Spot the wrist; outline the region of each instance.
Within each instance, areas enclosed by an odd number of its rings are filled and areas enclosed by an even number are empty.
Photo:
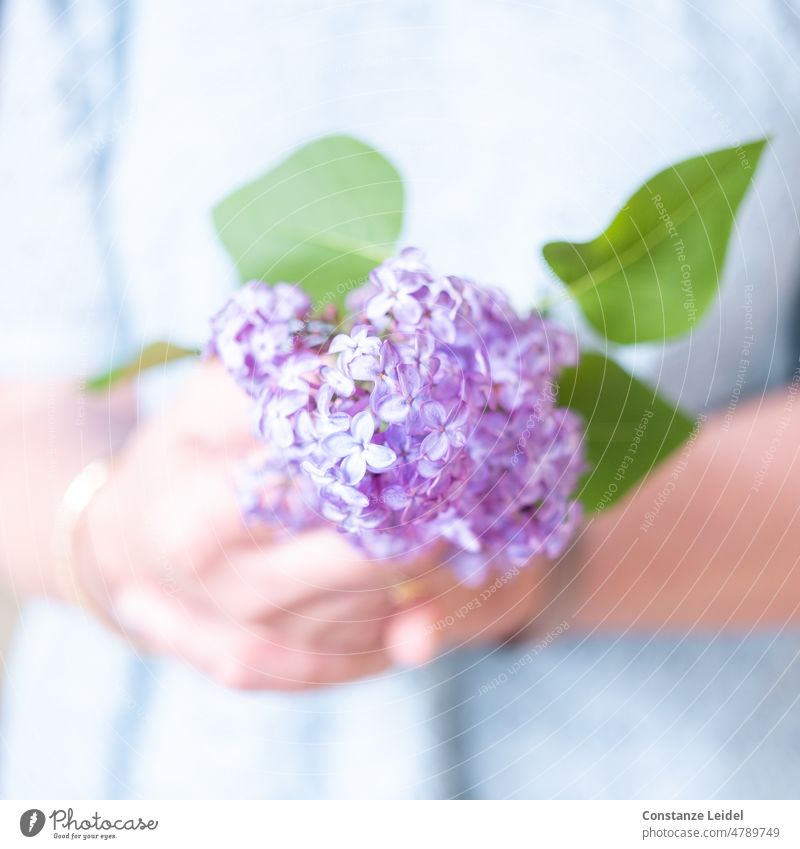
[[[551,635],[560,635],[576,625],[575,609],[580,598],[581,584],[581,545],[577,539],[565,554],[555,561],[545,561],[525,567],[541,569],[541,602],[538,606],[536,615],[514,638],[513,642],[540,640]]]

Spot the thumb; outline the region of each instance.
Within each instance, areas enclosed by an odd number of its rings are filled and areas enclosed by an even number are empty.
[[[386,648],[393,662],[400,665],[413,666],[424,664],[434,659],[445,646],[447,625],[442,615],[441,607],[435,600],[431,600],[395,614],[388,623],[386,638]]]

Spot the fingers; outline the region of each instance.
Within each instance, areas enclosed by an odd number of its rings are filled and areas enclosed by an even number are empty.
[[[296,633],[304,637],[312,636],[334,626],[367,632],[380,626],[395,610],[391,595],[384,589],[333,589],[322,591],[316,588],[277,579],[273,576],[247,579],[240,572],[235,575],[218,572],[211,579],[198,581],[193,593],[195,600],[218,615],[236,621],[267,624],[275,628],[286,642],[291,642]]]
[[[277,576],[292,577],[309,585],[325,590],[350,587],[371,588],[383,588],[389,585],[389,577],[381,566],[381,562],[371,560],[347,541],[346,537],[333,529],[323,528],[309,531],[277,544],[270,551],[270,568]]]
[[[197,575],[205,572],[213,563],[229,561],[228,553],[244,546],[266,547],[274,535],[273,530],[263,524],[248,525],[243,517],[236,491],[236,483],[225,463],[199,463],[185,468],[174,485],[167,481],[159,487],[152,486],[136,500],[138,519],[143,538],[147,539],[146,549],[147,561],[157,561],[163,568],[170,568],[175,575],[183,576],[188,584],[196,580]],[[99,530],[115,521],[118,526],[130,523],[131,505],[125,501],[127,489],[115,488],[120,496],[110,507],[112,515],[104,517]],[[124,528],[119,528],[115,534],[117,538],[125,538]]]
[[[300,611],[314,600],[336,592],[349,592],[354,601],[362,594],[388,591],[392,579],[380,563],[368,561],[338,533],[331,530],[316,530],[270,544],[240,544],[224,551],[204,582],[204,592],[219,600],[220,604],[249,618],[289,611]]]
[[[243,452],[258,446],[252,431],[251,399],[233,380],[218,360],[210,360],[202,363],[187,382],[174,406],[176,424],[182,428],[198,449],[238,456]]]
[[[239,546],[227,551],[214,568],[197,585],[198,592],[235,617],[250,620],[272,621],[285,615],[302,614],[315,617],[317,607],[330,603],[351,609],[352,617],[364,619],[372,615],[388,615],[404,604],[396,590],[397,583],[413,583],[416,596],[430,598],[441,593],[454,582],[449,570],[431,567],[438,560],[430,558],[424,563],[402,564],[402,576],[398,568],[383,561],[371,560],[350,545],[344,536],[328,528],[300,534],[290,539],[264,546],[256,544]],[[421,577],[408,578],[409,573],[415,573]]]
[[[246,626],[225,621],[193,605],[181,603],[153,589],[129,588],[119,595],[114,611],[124,631],[145,650],[177,656],[223,685],[239,689],[300,690],[353,680],[378,673],[388,668],[391,658],[375,638],[369,647],[354,651],[316,651],[312,647],[279,645],[271,628],[255,625]]]
[[[479,587],[470,587],[457,583],[449,572],[441,570],[445,583],[439,593],[399,612],[388,627],[386,639],[387,649],[396,663],[412,665],[426,662],[448,648],[466,646],[474,643],[503,641],[523,633],[536,619],[541,609],[546,569],[532,565],[492,576]]]
[[[387,626],[386,639],[386,649],[393,663],[404,666],[414,666],[426,663],[434,659],[444,647],[444,642],[435,625],[440,618],[441,606],[435,602],[426,603],[398,613]]]
[[[428,662],[448,648],[511,637],[535,619],[539,604],[540,571],[528,568],[503,585],[498,578],[477,588],[458,585],[448,572],[441,572],[437,578],[449,585],[434,597],[426,598],[399,611],[393,608],[389,594],[383,590],[360,592],[344,590],[309,596],[301,609],[266,618],[259,617],[257,605],[251,619],[197,600],[175,598],[148,586],[126,587],[117,598],[113,611],[126,631],[145,649],[177,656],[224,685],[244,689],[298,690],[353,680],[383,671],[395,664],[414,666]]]

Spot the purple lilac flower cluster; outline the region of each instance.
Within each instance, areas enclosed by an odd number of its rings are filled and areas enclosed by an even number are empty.
[[[523,318],[515,313],[502,293],[483,289],[468,280],[434,273],[417,249],[407,249],[373,270],[369,283],[350,298],[355,317],[347,332],[337,332],[333,322],[312,316],[310,299],[295,286],[251,283],[239,290],[213,321],[210,348],[255,401],[258,434],[270,448],[267,463],[254,474],[247,509],[252,516],[295,528],[331,521],[374,556],[395,557],[444,539],[449,541],[461,570],[485,572],[493,566],[526,563],[538,552],[555,558],[565,549],[581,517],[579,505],[572,496],[584,465],[581,422],[572,412],[555,406],[555,383],[560,370],[577,362],[575,338],[535,311]]]

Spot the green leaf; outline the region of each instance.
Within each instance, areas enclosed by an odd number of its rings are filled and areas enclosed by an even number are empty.
[[[618,500],[658,464],[684,443],[694,428],[694,422],[671,405],[653,389],[632,376],[617,364],[598,353],[583,354],[577,367],[564,370],[559,379],[558,404],[578,412],[586,422],[585,441],[590,468],[584,477],[578,494],[587,511],[598,512]]]
[[[590,323],[610,340],[624,344],[665,339],[688,332],[714,301],[736,212],[750,184],[767,140],[762,139],[734,148],[725,149],[683,161],[655,175],[634,194],[602,234],[588,243],[554,242],[543,246],[544,258],[580,306]]]
[[[162,341],[158,341],[145,346],[135,358],[107,372],[89,379],[86,383],[87,390],[95,392],[105,390],[120,381],[136,377],[144,370],[156,367],[162,367],[173,361],[186,357],[199,355],[199,351],[185,348]]]
[[[259,279],[271,282],[299,282],[318,308],[332,302],[342,305],[345,295],[364,281],[369,271],[391,254],[402,227],[404,196],[402,180],[395,167],[378,152],[358,140],[345,136],[328,136],[302,147],[271,171],[228,196],[213,211],[214,222],[221,239],[237,265],[242,281]]]

